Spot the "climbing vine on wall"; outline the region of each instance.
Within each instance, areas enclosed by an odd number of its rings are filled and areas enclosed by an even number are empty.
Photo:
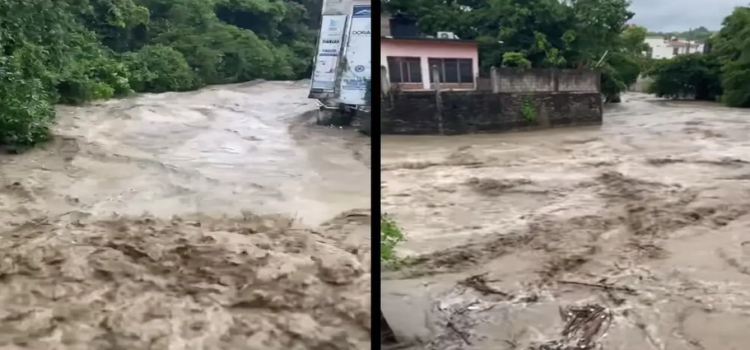
[[[537,121],[536,109],[533,102],[531,98],[527,98],[523,100],[522,105],[522,111],[521,109],[523,119],[527,121],[527,122],[534,123]]]

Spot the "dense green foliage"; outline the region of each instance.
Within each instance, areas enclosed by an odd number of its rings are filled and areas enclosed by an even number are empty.
[[[738,107],[750,107],[750,59],[750,7],[736,7],[732,14],[725,18],[721,30],[709,42],[721,65],[720,79],[723,90],[722,101],[729,106]]]
[[[390,0],[385,4],[390,13],[402,13],[416,17],[420,31],[433,35],[438,31],[451,31],[463,39],[472,39],[480,42],[480,62],[484,70],[494,66],[546,68],[601,68],[603,72],[602,81],[605,95],[614,97],[637,79],[638,73],[633,74],[633,69],[639,69],[646,30],[638,27],[633,31],[625,26],[634,14],[628,11],[628,0],[573,0],[569,1],[547,0],[453,0],[436,2],[432,0]]]
[[[648,63],[644,54],[647,50],[649,46],[645,43],[646,29],[642,27],[632,26],[627,26],[620,35],[620,47],[618,50],[608,51],[608,54],[602,62],[601,68],[602,72],[601,86],[606,102],[620,102],[619,95],[621,91],[626,91],[629,86],[633,85],[641,74],[646,68]]]
[[[532,62],[525,57],[523,53],[519,52],[505,52],[502,57],[502,65],[505,67],[513,67],[526,69],[532,67]]]
[[[653,93],[659,97],[674,98],[693,98],[699,100],[715,100],[721,93],[721,84],[719,77],[721,67],[716,55],[695,53],[693,54],[681,55],[669,60],[657,61],[651,69],[648,74],[653,77],[653,81],[649,87],[649,92]]]
[[[655,80],[650,88],[656,95],[673,98],[682,98],[687,97],[702,100],[719,100],[729,106],[736,107],[750,107],[750,41],[750,7],[737,7],[731,14],[724,19],[721,30],[710,37],[705,43],[711,47],[711,52],[707,54],[695,54],[682,56],[656,63],[647,73]]]
[[[54,119],[53,103],[79,104],[88,101],[126,95],[135,92],[157,92],[191,90],[210,84],[234,83],[254,79],[290,79],[308,76],[315,45],[315,32],[312,28],[318,25],[321,0],[40,0],[34,1],[0,0],[0,45],[0,144],[28,145],[44,140]]]

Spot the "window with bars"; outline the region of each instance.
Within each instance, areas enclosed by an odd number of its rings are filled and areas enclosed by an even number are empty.
[[[440,74],[440,82],[445,83],[474,83],[473,60],[471,59],[459,59],[437,58],[429,58],[428,61],[431,78],[433,73],[433,66],[437,66]]]
[[[422,76],[420,58],[418,57],[388,57],[387,60],[388,65],[389,77],[391,83],[422,83]]]

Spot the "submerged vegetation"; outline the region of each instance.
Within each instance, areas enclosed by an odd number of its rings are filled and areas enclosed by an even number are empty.
[[[388,264],[394,264],[398,259],[395,250],[397,245],[405,240],[405,237],[401,229],[392,218],[386,215],[382,215],[380,224],[381,230],[380,241],[381,257],[381,262]]]
[[[27,146],[45,140],[54,121],[53,103],[81,104],[88,101],[127,95],[136,92],[157,92],[193,90],[209,84],[235,83],[255,79],[294,79],[308,76],[314,52],[321,0],[42,0],[34,1],[0,0],[0,13],[5,14],[0,25],[0,144]]]

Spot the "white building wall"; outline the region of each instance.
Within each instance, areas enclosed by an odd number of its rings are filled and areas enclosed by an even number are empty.
[[[683,54],[690,53],[703,52],[703,44],[698,44],[692,41],[690,47],[681,47],[675,48],[669,45],[669,42],[665,41],[662,37],[651,37],[644,40],[652,48],[652,58],[657,59],[669,59],[675,57],[675,50],[677,55]]]

